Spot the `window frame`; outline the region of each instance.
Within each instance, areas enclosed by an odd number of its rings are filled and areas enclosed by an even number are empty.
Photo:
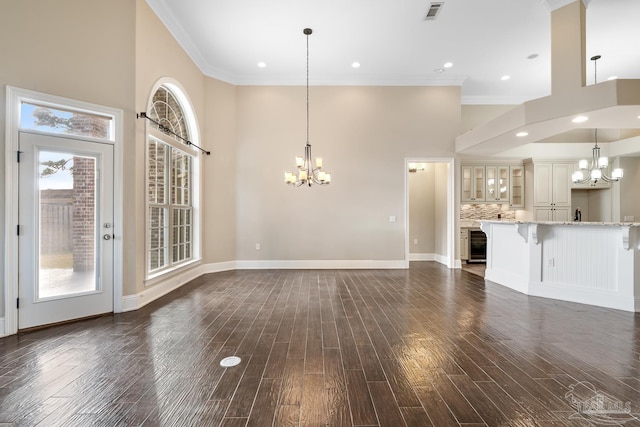
[[[145,202],[145,286],[149,286],[168,274],[200,262],[200,201],[201,197],[200,188],[200,160],[196,149],[159,130],[151,121],[145,120],[145,152],[144,156],[145,168],[144,192]],[[183,115],[188,137],[195,145],[199,145],[199,134],[195,116],[191,104],[184,91],[175,81],[163,79],[154,86],[150,94],[148,106],[150,110],[156,93],[161,88],[165,89],[177,100]],[[153,203],[149,198],[150,178],[149,145],[154,141],[167,147],[165,159],[165,172],[164,203],[160,204]],[[185,209],[190,209],[191,258],[173,262],[173,222],[175,209]],[[187,205],[173,203],[171,192],[173,181],[173,155],[175,149],[182,154],[189,156],[191,169],[190,173],[191,179],[188,197],[191,203]],[[167,263],[162,267],[151,270],[151,209],[158,206],[166,207],[164,255]]]

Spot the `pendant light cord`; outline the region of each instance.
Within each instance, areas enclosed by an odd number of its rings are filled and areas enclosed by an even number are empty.
[[[595,56],[591,57],[591,60],[594,61],[594,84],[597,84],[597,60],[601,58],[600,54]],[[595,144],[595,148],[599,148],[598,145],[598,131],[597,126],[594,130]]]
[[[310,30],[308,33],[305,29],[306,39],[306,47],[307,51],[306,62],[306,110],[307,118],[306,116],[307,122],[307,144],[309,144],[309,38]]]

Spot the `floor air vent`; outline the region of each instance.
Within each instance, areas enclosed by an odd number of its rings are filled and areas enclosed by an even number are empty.
[[[429,8],[425,17],[425,20],[435,20],[437,16],[441,10],[444,4],[443,2],[432,2]]]

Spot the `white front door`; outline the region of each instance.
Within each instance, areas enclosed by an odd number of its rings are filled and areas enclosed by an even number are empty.
[[[24,132],[19,132],[20,161],[19,166],[19,275],[18,328],[22,329],[112,312],[113,308],[113,146],[109,144]]]

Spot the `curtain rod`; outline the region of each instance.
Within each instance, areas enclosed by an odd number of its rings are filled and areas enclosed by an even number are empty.
[[[190,141],[177,134],[170,129],[164,126],[158,122],[149,117],[145,112],[141,112],[136,114],[136,118],[145,118],[157,125],[160,130],[166,133],[168,133],[178,138],[184,142],[188,146],[192,146],[199,150],[207,155],[211,155],[211,152],[203,149]]]

